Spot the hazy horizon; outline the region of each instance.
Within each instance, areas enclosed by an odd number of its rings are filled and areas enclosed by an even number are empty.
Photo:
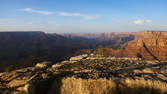
[[[82,0],[53,0],[26,0],[2,0],[0,4],[0,13],[1,11],[0,20],[0,31],[43,31],[49,33],[81,33],[112,32],[138,32],[142,30],[163,30],[163,31],[167,30],[167,21],[166,16],[167,12],[166,11],[167,7],[166,5],[167,1],[163,0],[123,0],[125,1],[119,0]]]

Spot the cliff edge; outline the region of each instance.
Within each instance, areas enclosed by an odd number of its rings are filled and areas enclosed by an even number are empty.
[[[72,57],[68,60],[60,62],[56,64],[52,64],[51,62],[42,62],[37,64],[33,67],[30,67],[9,72],[0,73],[0,93],[3,94],[142,94],[140,93],[152,94],[153,91],[156,94],[167,94],[167,75],[166,77],[167,70],[167,64],[164,62],[150,61],[142,60],[139,58],[129,58],[121,57],[123,58],[111,57],[105,57],[97,55],[89,54],[91,55],[86,54]]]

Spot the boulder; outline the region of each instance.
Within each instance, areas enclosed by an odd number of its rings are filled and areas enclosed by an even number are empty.
[[[40,68],[46,68],[51,66],[53,64],[51,62],[45,61],[46,62],[37,63],[35,66],[35,67]]]
[[[86,54],[82,54],[84,55],[80,55],[75,57],[72,57],[71,56],[70,61],[77,61],[85,58],[89,55]]]

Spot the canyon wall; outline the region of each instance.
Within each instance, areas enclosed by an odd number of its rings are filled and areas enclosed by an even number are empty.
[[[115,56],[130,57],[137,57],[149,60],[167,60],[167,32],[157,31],[141,31],[143,32],[138,32],[134,34],[135,38],[135,39],[125,44],[120,48],[122,49],[117,50],[109,49],[111,55]]]

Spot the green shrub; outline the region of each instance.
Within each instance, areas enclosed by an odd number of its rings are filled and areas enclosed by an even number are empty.
[[[100,45],[100,47],[99,45],[96,49],[96,54],[104,56],[109,56],[109,54],[107,50],[108,46],[106,47],[104,47]]]
[[[6,66],[8,67],[5,67],[5,72],[9,72],[13,70],[14,69],[10,66]]]

